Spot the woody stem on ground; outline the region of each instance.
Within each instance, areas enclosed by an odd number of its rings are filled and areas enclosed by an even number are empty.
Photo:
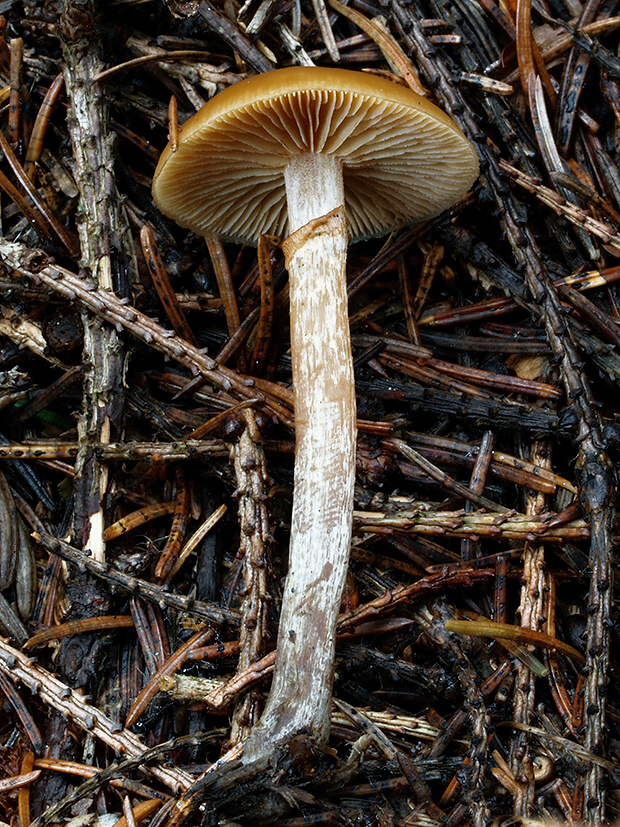
[[[290,286],[291,349],[295,400],[295,452],[294,495],[288,570],[279,624],[278,649],[274,678],[264,713],[244,748],[246,761],[301,732],[307,732],[319,743],[326,742],[329,732],[335,645],[335,630],[347,568],[351,538],[355,463],[356,419],[354,380],[349,329],[346,283],[346,254],[348,238],[341,163],[334,157],[309,154],[292,159],[285,172],[290,234],[284,246]]]
[[[79,3],[63,0],[60,30],[65,68],[65,83],[70,106],[67,122],[73,149],[75,178],[79,192],[79,215],[78,226],[82,271],[99,286],[121,295],[129,296],[131,283],[135,281],[135,266],[132,243],[127,220],[117,190],[113,172],[114,166],[106,100],[101,88],[91,80],[102,68],[102,48],[95,31],[95,4],[90,0]],[[95,457],[94,445],[114,441],[121,434],[124,397],[123,381],[124,349],[121,339],[113,326],[86,311],[83,315],[84,333],[84,369],[83,408],[78,428],[80,444],[75,470],[75,506],[74,533],[77,545],[89,549],[96,559],[104,560],[105,544],[103,538],[105,501],[109,491],[108,468]],[[115,268],[117,273],[124,273],[126,281],[124,287],[114,276]]]

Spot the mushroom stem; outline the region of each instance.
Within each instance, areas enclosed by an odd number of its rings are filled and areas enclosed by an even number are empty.
[[[346,252],[348,239],[341,162],[330,155],[307,154],[292,159],[284,172],[291,234],[284,244],[290,291],[291,343],[295,405],[296,440],[293,511],[288,571],[279,626],[277,658],[271,691],[261,720],[243,749],[246,761],[301,732],[307,732],[319,743],[326,743],[329,733],[334,662],[336,625],[347,569],[351,540],[355,462],[356,426],[355,394],[346,291]]]

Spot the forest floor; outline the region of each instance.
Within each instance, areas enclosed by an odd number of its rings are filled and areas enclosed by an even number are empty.
[[[620,72],[617,3],[603,0],[352,0],[348,7],[316,0],[113,0],[0,0],[0,190],[0,820],[13,827],[175,825],[503,825],[529,818],[600,824],[620,818],[620,704],[616,689],[620,652],[614,581],[615,471],[620,443]],[[338,625],[331,737],[325,749],[301,737],[275,750],[270,764],[252,776],[238,759],[268,694],[289,541],[294,451],[286,269],[278,241],[259,247],[206,242],[160,215],[150,193],[155,165],[171,133],[216,93],[248,76],[291,65],[337,66],[415,85],[455,120],[479,153],[481,174],[470,193],[440,217],[349,248],[350,317],[358,407],[357,477],[351,560]]]

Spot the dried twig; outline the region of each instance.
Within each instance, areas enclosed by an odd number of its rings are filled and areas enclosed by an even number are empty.
[[[68,124],[73,146],[76,181],[80,195],[81,222],[79,226],[82,266],[94,283],[104,290],[114,290],[125,296],[134,270],[132,244],[112,173],[113,165],[105,98],[100,87],[92,83],[92,78],[100,71],[102,64],[101,46],[93,35],[95,14],[94,3],[81,3],[78,12],[72,2],[62,0],[61,27],[65,65],[65,84],[71,107]],[[77,460],[74,531],[78,544],[91,550],[96,559],[103,560],[106,552],[101,533],[105,524],[106,498],[110,482],[108,468],[100,464],[93,452],[92,442],[109,442],[120,433],[123,402],[122,376],[124,355],[118,333],[112,325],[102,323],[98,317],[86,313],[84,317],[85,343],[84,403],[79,431],[80,449]],[[125,270],[125,284],[119,283],[119,270]]]
[[[237,494],[239,503],[240,539],[239,553],[243,556],[243,597],[239,645],[240,653],[237,669],[238,673],[250,669],[263,656],[268,628],[269,613],[268,578],[270,567],[270,551],[271,537],[268,511],[266,507],[269,486],[265,456],[260,443],[261,439],[254,413],[246,409],[243,413],[244,429],[239,439],[231,448],[237,483]],[[231,730],[231,743],[238,743],[243,741],[258,718],[256,699],[249,693],[236,705]]]
[[[35,664],[33,660],[0,640],[0,670],[9,679],[23,683],[32,691],[37,693],[45,703],[58,710],[67,718],[93,734],[121,755],[138,756],[145,751],[145,746],[137,736],[110,720],[98,709],[86,701],[83,696],[68,687],[50,673]],[[191,776],[178,769],[159,767],[150,767],[148,772],[174,791],[186,788],[191,782]]]

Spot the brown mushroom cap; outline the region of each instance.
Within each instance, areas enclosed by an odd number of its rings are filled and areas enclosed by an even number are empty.
[[[330,153],[342,159],[347,215],[352,239],[382,235],[398,227],[437,215],[468,191],[478,174],[478,161],[473,147],[446,114],[408,88],[373,75],[340,69],[296,67],[272,71],[240,82],[219,93],[182,127],[176,151],[169,144],[162,154],[153,181],[153,196],[161,211],[198,235],[215,234],[226,239],[255,244],[261,234],[288,235],[287,210],[283,170],[292,156],[302,153]]]

